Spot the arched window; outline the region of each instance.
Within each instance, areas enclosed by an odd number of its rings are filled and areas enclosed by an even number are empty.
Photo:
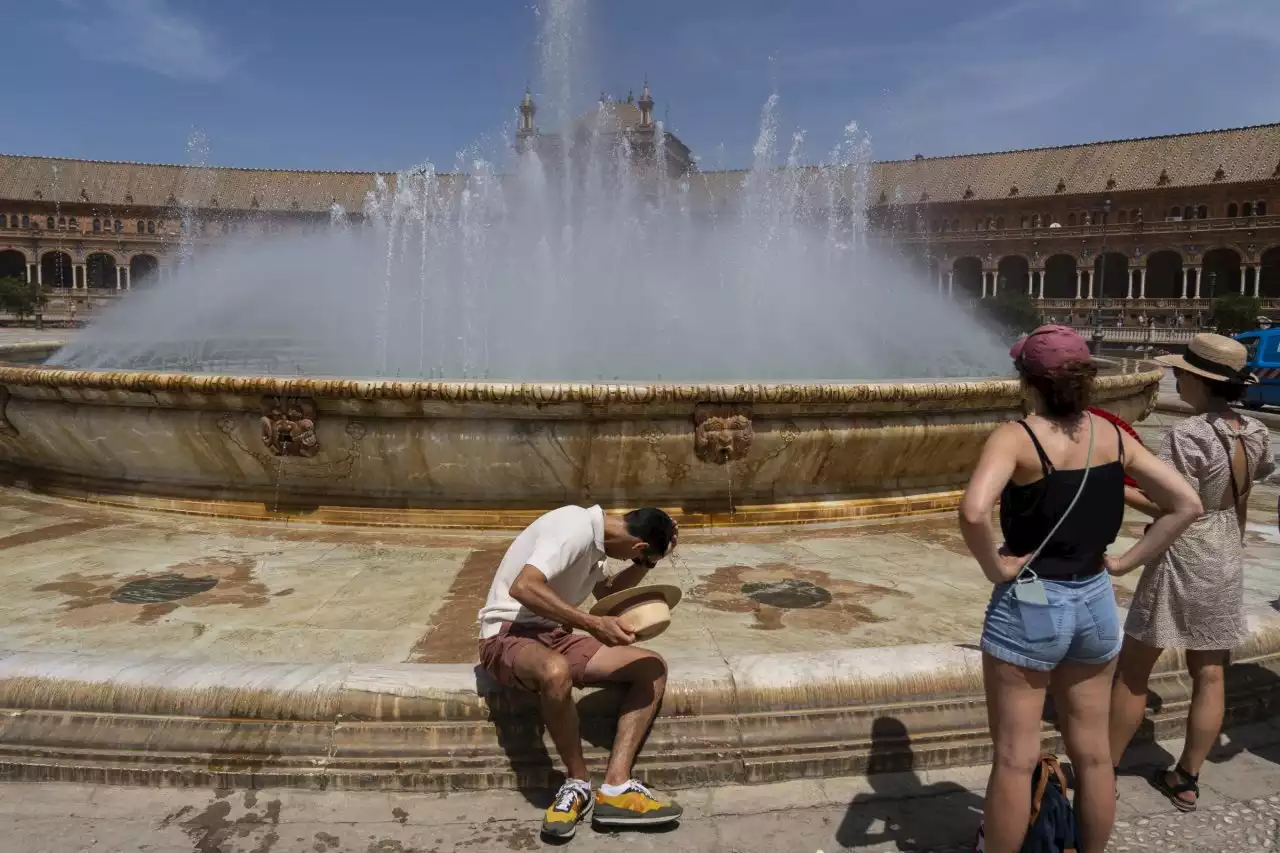
[[[54,230],[56,226],[55,219],[53,216],[48,216],[46,221],[46,225],[48,230]]]
[[[1040,214],[1032,214],[1030,222],[1030,226],[1033,228],[1039,228],[1041,224],[1041,218]]]
[[[1127,211],[1122,210],[1117,213],[1117,224],[1127,224]]]
[[[995,221],[995,226],[996,230],[1003,230],[1005,226],[1005,221],[1003,217],[997,217]]]
[[[136,230],[138,234],[146,234],[146,225],[145,221],[140,220],[136,222]]]
[[[1244,202],[1241,207],[1241,215],[1247,217],[1254,215],[1253,206],[1253,202]]]
[[[1067,224],[1069,227],[1077,225],[1077,218],[1075,213],[1069,213],[1067,220]]]
[[[101,221],[97,218],[92,219],[92,230],[95,234],[101,232]]]
[[[1170,218],[1182,218],[1182,209],[1178,206],[1174,206],[1170,212]]]
[[[951,229],[953,231],[960,231],[960,219],[953,219]]]
[[[73,216],[69,218],[68,223],[68,227],[74,230],[78,230],[78,225],[77,218]],[[62,223],[60,218],[60,220],[60,226]]]
[[[1227,218],[1236,218],[1239,214],[1238,208],[1236,203],[1232,202],[1227,205],[1226,214]]]
[[[1266,201],[1258,201],[1255,205],[1255,215],[1259,216],[1263,216],[1267,215],[1267,208]]]
[[[147,221],[147,234],[154,234],[156,226],[154,221]]]
[[[1200,205],[1196,210],[1196,217],[1200,219],[1204,219],[1208,217],[1208,209],[1206,205]]]
[[[1142,219],[1142,215],[1140,209],[1135,209],[1130,212],[1130,223],[1139,223]]]
[[[986,231],[986,225],[985,220],[981,219],[975,220],[974,230],[979,231]]]
[[[946,233],[949,229],[949,225],[948,221],[944,220],[941,222],[940,233]]]
[[[22,215],[21,220],[21,227],[25,229],[29,227],[29,215]]]
[[[114,229],[115,233],[122,233],[124,229],[123,221],[119,220],[114,220]]]
[[[65,228],[67,225],[67,221],[66,217],[59,217],[58,222],[58,228]]]
[[[1025,230],[1029,227],[1029,218],[1025,213],[1021,217],[1021,223],[1020,227]]]

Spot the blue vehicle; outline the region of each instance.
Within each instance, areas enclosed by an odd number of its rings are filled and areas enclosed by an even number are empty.
[[[1237,334],[1234,338],[1244,344],[1248,352],[1247,366],[1259,380],[1258,384],[1250,387],[1243,398],[1243,404],[1249,409],[1258,409],[1264,406],[1280,406],[1280,327]]]

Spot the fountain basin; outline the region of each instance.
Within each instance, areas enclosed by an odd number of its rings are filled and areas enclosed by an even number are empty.
[[[601,384],[416,381],[53,369],[25,362],[56,349],[57,344],[0,346],[0,463],[8,482],[55,493],[176,511],[250,517],[290,515],[317,521],[481,527],[519,527],[542,510],[568,503],[599,503],[608,507],[661,506],[690,522],[777,523],[910,514],[952,508],[990,430],[1021,413],[1020,383],[1013,379],[816,384]],[[1135,423],[1154,407],[1161,368],[1148,362],[1109,362],[1098,382],[1098,404]]]

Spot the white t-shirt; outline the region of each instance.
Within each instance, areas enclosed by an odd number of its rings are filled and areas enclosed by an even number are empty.
[[[557,624],[533,613],[510,596],[510,587],[525,565],[532,565],[546,577],[549,585],[558,596],[571,605],[580,606],[604,577],[603,510],[599,507],[565,506],[542,515],[519,535],[505,553],[479,616],[481,639],[497,636],[504,621],[553,627]]]

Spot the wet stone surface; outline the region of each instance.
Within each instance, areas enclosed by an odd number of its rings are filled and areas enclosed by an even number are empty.
[[[218,578],[208,576],[194,578],[171,574],[131,581],[121,586],[109,595],[112,601],[127,604],[147,604],[168,602],[183,599],[210,590],[218,584]]]
[[[745,596],[758,603],[782,609],[805,609],[825,606],[832,601],[831,592],[807,580],[784,579],[776,581],[749,582],[742,586],[741,591]]]

